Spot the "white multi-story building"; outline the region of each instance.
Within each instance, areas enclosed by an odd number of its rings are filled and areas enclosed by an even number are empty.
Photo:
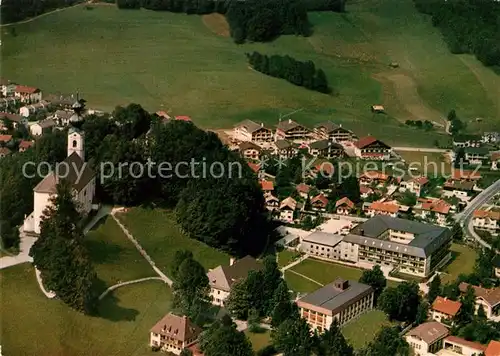
[[[497,233],[500,229],[500,211],[484,210],[476,210],[473,214],[473,225],[474,227],[482,230],[486,230],[492,233]]]
[[[443,348],[444,340],[449,334],[448,328],[440,323],[435,321],[431,321],[419,325],[408,332],[405,336],[405,338],[413,351],[413,354],[417,356],[426,356],[430,353],[431,354],[435,353]]]

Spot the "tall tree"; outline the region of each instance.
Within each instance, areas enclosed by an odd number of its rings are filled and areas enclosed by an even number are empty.
[[[79,224],[81,217],[76,208],[72,195],[72,191],[69,183],[63,180],[57,186],[57,194],[51,200],[52,204],[47,208],[42,219],[40,236],[30,250],[30,254],[33,258],[33,263],[40,272],[44,283],[47,288],[55,292],[59,299],[71,307],[86,314],[91,314],[96,311],[97,296],[93,288],[97,277],[91,263],[90,258],[83,242],[83,234]]]
[[[366,356],[385,356],[389,355],[402,356],[410,356],[410,349],[408,344],[399,334],[399,332],[396,328],[384,326],[378,333],[373,341],[369,343],[367,347],[359,352],[359,355]]]
[[[229,355],[240,356],[253,356],[253,350],[250,342],[244,333],[237,331],[236,326],[230,319],[226,318],[223,320],[214,322],[200,337],[200,347],[205,356],[225,356]]]
[[[271,317],[271,324],[273,328],[277,328],[282,323],[286,320],[293,317],[298,315],[296,308],[296,304],[292,302],[290,293],[287,284],[283,279],[277,288],[274,293],[272,303],[273,309],[270,315]]]
[[[316,354],[318,356],[352,356],[354,353],[353,348],[346,340],[341,332],[338,322],[335,317],[329,329],[319,336],[319,339]]]
[[[468,285],[465,295],[460,300],[462,304],[459,312],[458,319],[460,325],[465,325],[469,323],[474,319],[475,309],[475,292],[472,286]]]
[[[245,320],[248,318],[248,313],[252,306],[252,298],[248,289],[248,285],[246,279],[242,279],[244,280],[237,281],[232,285],[230,294],[229,295],[225,302],[225,307],[234,317],[238,319]]]
[[[429,290],[427,295],[427,299],[430,304],[432,304],[438,295],[439,296],[441,293],[441,280],[439,274],[437,274],[432,280],[429,284]]]
[[[374,290],[374,304],[376,305],[378,298],[386,286],[387,285],[387,281],[379,265],[375,265],[371,270],[364,270],[358,282],[370,285]]]
[[[414,322],[420,302],[419,290],[418,285],[414,282],[402,282],[396,287],[390,287],[386,288],[379,298],[378,306],[388,315],[391,320],[395,319],[401,321]]]
[[[273,344],[278,351],[282,352],[284,356],[311,356],[314,349],[315,341],[311,334],[309,326],[305,320],[301,318],[296,319],[287,319],[276,329],[271,332],[271,337],[273,341]]]
[[[415,324],[418,325],[423,323],[428,320],[429,304],[425,301],[421,301],[418,307],[415,320]]]
[[[174,254],[174,256],[171,264],[169,267],[169,272],[170,276],[174,281],[178,279],[178,272],[181,265],[184,260],[189,259],[194,259],[193,253],[191,251],[187,250],[177,250]]]

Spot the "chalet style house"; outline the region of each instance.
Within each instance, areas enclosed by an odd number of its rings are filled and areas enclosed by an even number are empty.
[[[402,192],[408,191],[414,194],[418,197],[420,197],[423,190],[427,185],[429,183],[429,179],[428,178],[424,176],[419,176],[421,177],[415,177],[408,180],[404,180],[400,182],[400,186],[399,190]]]
[[[253,121],[249,120],[245,120],[234,126],[234,134],[237,139],[241,141],[250,141],[256,143],[274,142],[273,130],[269,128],[265,127],[263,123],[259,124]]]
[[[245,141],[240,144],[238,149],[243,158],[247,159],[248,160],[259,160],[260,157],[261,147],[249,141]]]
[[[177,355],[181,354],[182,350],[196,343],[198,337],[203,330],[192,322],[187,316],[181,316],[170,313],[166,315],[153,326],[150,331],[150,347],[156,347],[163,351],[172,353]]]
[[[26,86],[22,85],[16,85],[14,92],[14,97],[19,99],[22,103],[34,103],[38,102],[43,99],[42,98],[42,93],[40,89],[33,87]]]
[[[485,230],[493,234],[497,234],[500,230],[500,211],[488,210],[483,210],[479,209],[474,211],[473,216],[473,226],[478,229]]]
[[[342,125],[338,125],[330,121],[326,121],[315,126],[313,132],[314,136],[319,140],[327,140],[335,142],[351,141],[355,139],[356,135],[350,130],[343,128]]]
[[[336,158],[344,156],[344,150],[343,146],[337,143],[325,139],[313,142],[309,146],[309,153],[314,157],[323,157],[329,159]]]
[[[283,140],[287,140],[298,143],[303,143],[308,142],[312,139],[312,135],[310,130],[306,127],[290,119],[286,121],[281,121],[277,126],[275,135],[276,141]]]
[[[356,156],[361,159],[378,160],[390,160],[392,148],[381,141],[371,136],[366,137],[362,138],[354,143],[354,152]]]
[[[298,145],[293,142],[286,140],[279,140],[275,142],[276,152],[276,154],[282,159],[287,159],[295,156],[298,152]]]

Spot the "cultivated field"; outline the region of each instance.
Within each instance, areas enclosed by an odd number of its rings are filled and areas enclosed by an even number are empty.
[[[440,35],[427,18],[417,13],[410,0],[359,0],[348,3],[346,14],[325,13],[310,13],[310,19],[314,26],[314,34],[308,38],[285,36],[271,43],[236,45],[227,37],[228,27],[219,15],[201,16],[145,11],[119,11],[113,6],[93,6],[91,11],[79,6],[54,13],[24,24],[2,28],[2,76],[27,84],[39,86],[47,92],[80,92],[89,102],[90,106],[110,110],[116,105],[138,102],[150,110],[166,110],[176,115],[190,115],[201,127],[212,128],[230,127],[236,122],[248,118],[275,125],[279,115],[303,108],[293,118],[309,125],[330,118],[361,134],[373,134],[393,145],[427,146],[444,135],[435,132],[423,134],[401,124],[407,119],[440,120],[453,107],[464,120],[483,116],[482,129],[492,127],[499,122],[498,103],[500,96],[492,93],[499,85],[498,76],[489,69],[481,67],[468,56],[455,56],[449,53]],[[248,69],[245,53],[255,50],[268,54],[288,54],[300,60],[311,59],[324,70],[335,92],[332,96],[316,93]],[[368,107],[378,103],[385,104],[388,115],[372,115]],[[401,68],[389,69],[389,62],[397,62]],[[468,127],[475,128],[478,124],[471,121]]]
[[[0,281],[2,285],[2,300],[1,321],[3,326],[1,336],[2,352],[6,355],[26,356],[30,355],[45,356],[61,356],[65,355],[78,356],[107,356],[116,355],[147,356],[152,354],[148,344],[149,329],[170,310],[171,295],[169,289],[161,281],[151,281],[118,289],[100,302],[98,317],[88,317],[71,309],[58,300],[49,300],[42,294],[36,281],[34,269],[29,263],[0,270]]]

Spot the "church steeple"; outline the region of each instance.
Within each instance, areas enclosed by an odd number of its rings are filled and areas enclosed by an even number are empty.
[[[84,136],[85,138],[84,132],[80,131],[73,127],[69,130],[68,134],[67,155],[69,156],[74,153],[78,154],[82,160],[83,161],[85,161],[84,150]]]

